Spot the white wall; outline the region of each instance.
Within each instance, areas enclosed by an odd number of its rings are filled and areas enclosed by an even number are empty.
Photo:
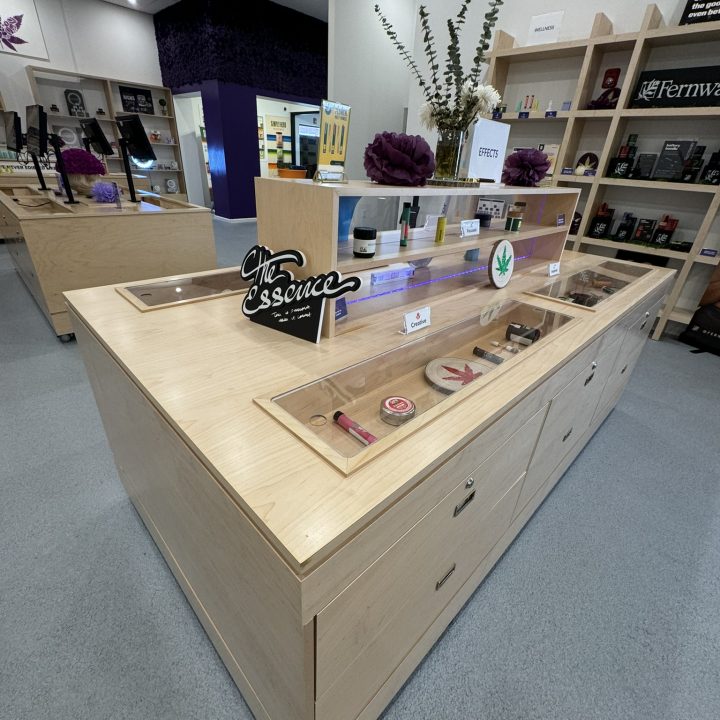
[[[328,98],[351,105],[351,117],[346,171],[351,179],[366,179],[366,174],[363,165],[364,150],[375,134],[386,130],[398,132],[404,130],[404,109],[406,105],[410,78],[403,62],[390,42],[373,10],[374,3],[355,0],[329,0],[329,37]],[[415,0],[380,0],[381,8],[408,46],[412,46],[416,19]]]
[[[155,33],[152,16],[98,0],[35,0],[49,58],[49,61],[0,53],[0,88],[6,108],[16,110],[24,117],[24,107],[34,102],[25,69],[28,64],[149,84],[162,84]]]

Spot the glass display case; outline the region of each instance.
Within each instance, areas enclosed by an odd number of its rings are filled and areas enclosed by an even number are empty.
[[[163,281],[143,283],[117,288],[118,292],[139,309],[145,311],[213,298],[218,296],[235,294],[246,291],[250,287],[250,282],[242,279],[239,270],[217,272],[213,271],[182,278],[173,278]]]
[[[614,261],[607,261],[593,267],[563,278],[559,278],[539,288],[527,293],[537,295],[588,308],[593,308],[650,271],[650,268],[626,264]]]
[[[269,398],[261,398],[256,400],[286,426],[331,461],[347,472],[377,453],[436,417],[468,394],[479,391],[526,353],[533,352],[545,343],[549,337],[571,322],[573,317],[514,300],[508,300],[487,308],[481,314],[432,333],[308,384]]]

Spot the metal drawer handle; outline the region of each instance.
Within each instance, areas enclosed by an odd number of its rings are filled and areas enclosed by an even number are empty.
[[[456,505],[454,512],[453,517],[457,517],[473,500],[475,497],[476,491],[471,492],[460,504]]]
[[[474,486],[475,482],[474,478],[472,476],[468,478],[465,485],[466,488],[470,488]]]
[[[590,376],[586,378],[584,385],[586,386],[593,380],[595,373],[593,372]]]
[[[562,441],[563,442],[564,442],[569,438],[573,431],[573,428],[572,428],[563,436]]]
[[[443,578],[436,583],[436,591],[438,591],[450,577],[454,572],[456,568],[455,562],[450,569]]]
[[[593,361],[591,365],[591,369],[593,370],[597,369],[598,364],[597,363],[596,361]]]

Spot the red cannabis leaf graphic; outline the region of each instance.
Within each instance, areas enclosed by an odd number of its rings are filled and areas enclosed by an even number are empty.
[[[0,17],[0,42],[9,49],[17,52],[15,45],[24,44],[28,42],[16,35],[22,25],[23,15],[17,15],[8,17],[3,21]]]
[[[441,367],[452,375],[443,378],[443,380],[460,382],[463,387],[468,384],[478,377],[482,376],[482,372],[478,372],[474,373],[467,363],[465,365],[463,370],[444,365]]]

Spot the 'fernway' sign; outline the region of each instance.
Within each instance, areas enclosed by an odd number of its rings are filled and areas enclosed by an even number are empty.
[[[363,283],[359,277],[342,278],[339,272],[333,271],[297,281],[291,272],[280,268],[282,263],[291,262],[301,267],[306,263],[302,251],[288,250],[273,254],[267,247],[256,245],[246,254],[241,267],[241,277],[246,280],[252,280],[252,284],[243,301],[242,312],[252,321],[311,342],[319,342],[326,299],[339,297],[345,293],[358,290]]]
[[[648,71],[641,73],[630,104],[632,108],[669,107],[703,107],[720,105],[720,67],[716,66],[694,68],[685,68],[669,70]]]

